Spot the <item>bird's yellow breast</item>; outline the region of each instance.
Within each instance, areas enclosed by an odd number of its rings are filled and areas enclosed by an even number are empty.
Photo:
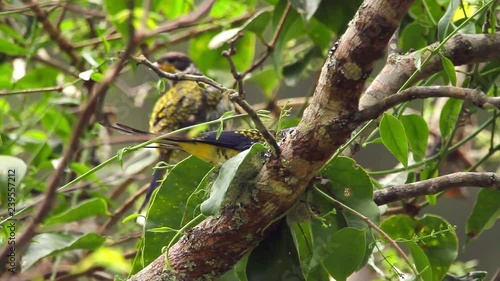
[[[217,165],[226,161],[230,158],[236,156],[240,151],[233,149],[215,146],[211,144],[208,144],[200,142],[181,142],[177,144],[185,151],[193,155],[202,160],[212,164],[213,165]]]

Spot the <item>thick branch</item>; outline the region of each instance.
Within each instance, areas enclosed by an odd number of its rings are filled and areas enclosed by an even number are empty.
[[[382,114],[385,111],[397,105],[411,100],[429,98],[446,97],[464,100],[468,101],[480,108],[488,109],[493,108],[500,109],[500,97],[490,97],[479,90],[449,86],[430,86],[426,87],[422,86],[413,87],[403,91],[395,95],[392,95],[369,107],[356,113],[356,119],[360,121],[365,121],[376,118]]]
[[[491,61],[496,61],[500,60],[500,32],[493,34],[458,34],[448,41],[442,48],[442,53],[456,65],[470,64]],[[366,108],[378,102],[382,99],[390,95],[397,93],[399,89],[416,70],[415,62],[418,51],[405,55],[394,55],[390,57],[388,62],[372,83],[360,100],[360,109]],[[427,77],[442,70],[441,56],[437,55],[430,59],[428,63],[422,67],[414,82]],[[435,49],[438,43],[429,46],[430,49]],[[422,57],[422,62],[429,54],[429,52]]]
[[[250,251],[263,237],[267,228],[295,204],[310,182],[338,147],[346,141],[354,127],[349,121],[349,116],[356,110],[363,84],[373,69],[375,61],[381,57],[390,38],[396,29],[412,1],[396,0],[368,0],[363,3],[353,21],[344,35],[335,53],[331,53],[324,66],[310,106],[306,109],[304,116],[295,133],[284,140],[281,145],[281,159],[270,159],[264,167],[257,175],[253,174],[245,188],[240,188],[241,192],[251,192],[247,196],[249,202],[234,202],[234,206],[228,206],[221,210],[219,215],[208,218],[184,235],[168,252],[168,260],[171,267],[176,273],[177,280],[213,279],[232,267],[242,256]],[[173,272],[165,269],[165,257],[161,256],[132,278],[132,280],[148,280],[154,277],[166,280],[172,277]]]
[[[500,190],[500,178],[497,174],[489,172],[459,172],[435,178],[408,184],[398,185],[378,190],[374,192],[374,200],[377,205],[381,205],[404,199],[408,199],[420,196],[435,194],[453,188],[466,186],[475,187],[492,188]]]

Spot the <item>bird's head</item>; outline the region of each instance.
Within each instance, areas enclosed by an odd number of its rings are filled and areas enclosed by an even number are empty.
[[[188,74],[201,75],[201,73],[194,63],[192,61],[186,54],[179,52],[168,52],[157,60],[156,64],[162,71],[172,73],[176,73],[180,72]]]

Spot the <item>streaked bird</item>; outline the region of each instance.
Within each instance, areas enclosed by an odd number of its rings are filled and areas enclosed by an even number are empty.
[[[152,133],[166,133],[189,126],[217,119],[227,111],[233,110],[233,106],[228,97],[223,95],[220,91],[213,87],[202,83],[186,80],[172,82],[172,87],[162,94],[153,107],[149,123],[149,131]],[[161,70],[171,73],[181,73],[196,75],[203,75],[200,71],[186,54],[178,52],[168,52],[157,60],[156,64]],[[154,190],[159,186],[159,182],[163,176],[164,170],[157,169],[154,173],[144,201],[140,208],[141,211],[148,202]],[[173,151],[168,149],[161,149],[159,161],[171,162],[173,157]]]

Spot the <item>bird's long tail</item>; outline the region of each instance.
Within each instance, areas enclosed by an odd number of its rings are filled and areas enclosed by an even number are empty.
[[[141,213],[142,211],[148,204],[154,191],[161,185],[161,181],[165,174],[165,169],[156,169],[153,174],[153,177],[146,192],[145,198],[140,207],[138,212]],[[178,150],[180,148],[175,139],[164,138],[157,143],[160,146],[161,150],[159,158],[157,162],[163,161],[164,162],[169,162],[174,150]],[[148,135],[152,138],[156,137],[159,135],[145,131],[141,130],[119,123],[107,125],[112,129],[131,135]]]
[[[182,150],[178,143],[181,142],[191,142],[194,140],[187,139],[182,137],[174,136],[170,137],[166,137],[162,138],[155,142],[155,146],[156,144],[160,149],[175,150]],[[145,131],[141,130],[119,123],[114,123],[107,126],[113,129],[130,135],[144,135],[151,136],[150,140],[157,137],[161,135],[159,134],[152,133]],[[160,161],[165,161],[164,159]]]
[[[144,200],[140,207],[137,213],[141,213],[143,210],[148,204],[154,191],[161,185],[161,181],[163,178],[165,174],[166,169],[155,169],[154,174],[153,172],[153,177],[150,182],[149,186],[146,192]],[[159,158],[157,162],[163,161],[168,163],[172,155],[173,151],[172,150],[168,150],[166,151],[162,151]]]

